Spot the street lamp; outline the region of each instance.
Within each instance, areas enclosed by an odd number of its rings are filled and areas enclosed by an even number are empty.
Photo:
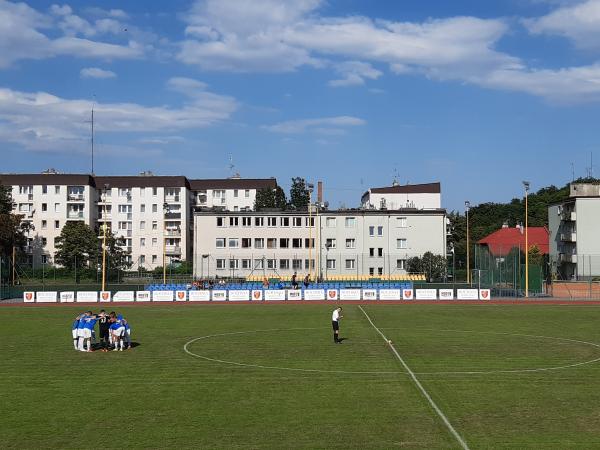
[[[103,222],[102,226],[103,232],[102,255],[102,291],[105,291],[106,273],[106,244],[107,226],[106,221],[107,217],[106,210],[107,192],[109,188],[108,184],[103,185],[103,192],[102,196],[103,202]]]
[[[167,239],[166,218],[167,214],[169,214],[170,210],[169,204],[165,202],[163,205],[163,210],[164,216],[163,220],[164,224],[163,231],[164,236],[163,237],[163,284],[166,284],[166,243]]]
[[[310,183],[306,185],[309,195],[308,207],[309,225],[309,239],[308,258],[309,280],[312,280],[312,263],[311,258],[312,254],[311,250],[313,246],[312,235],[313,222],[312,221],[312,193],[314,189],[314,184]]]
[[[522,181],[525,191],[525,298],[529,298],[529,265],[528,261],[529,259],[528,255],[529,251],[528,238],[528,194],[530,187],[530,181]]]
[[[471,281],[470,270],[470,258],[469,225],[469,213],[471,205],[470,206],[470,201],[465,201],[466,215],[466,251],[467,259],[466,263],[467,275],[467,282],[469,285]]]

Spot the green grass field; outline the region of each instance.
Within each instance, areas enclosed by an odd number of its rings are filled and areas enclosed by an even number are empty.
[[[343,345],[333,345],[330,327],[331,305],[205,305],[126,307],[110,305],[129,319],[137,347],[127,352],[83,353],[72,350],[70,320],[84,307],[0,307],[0,448],[82,448],[86,447],[205,448],[398,448],[433,449],[461,447],[357,305],[345,305],[342,326]],[[600,358],[600,337],[600,308],[546,306],[370,305],[363,308],[388,338],[435,402],[470,448],[600,449],[600,362],[583,363]],[[561,369],[531,370],[568,366]]]

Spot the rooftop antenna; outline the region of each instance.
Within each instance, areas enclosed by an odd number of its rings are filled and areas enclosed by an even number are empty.
[[[230,172],[230,176],[233,177],[234,175],[234,171],[235,165],[234,165],[232,156],[230,153],[229,158],[229,163],[228,167]]]
[[[571,164],[572,180],[572,182],[575,182],[575,175],[574,164],[573,162],[569,163]]]
[[[91,123],[91,173],[93,176],[94,172],[94,110],[96,98],[95,93],[93,96],[93,101],[91,111],[91,121],[88,122]]]
[[[394,174],[393,179],[392,186],[399,186],[398,177],[398,172],[397,167],[394,167]]]

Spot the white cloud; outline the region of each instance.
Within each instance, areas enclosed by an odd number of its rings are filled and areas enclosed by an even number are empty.
[[[0,87],[0,141],[19,143],[24,149],[54,151],[75,151],[84,145],[89,136],[89,118],[92,102],[88,100],[63,98],[44,92],[22,92]],[[182,107],[176,108],[165,106],[148,106],[132,103],[107,103],[95,102],[94,107],[96,122],[96,129],[100,133],[156,133],[199,128],[213,126],[228,119],[239,106],[232,97],[218,95],[207,91],[201,91],[187,97]]]
[[[362,85],[365,83],[365,79],[378,79],[382,74],[382,72],[374,68],[371,64],[358,61],[345,61],[334,66],[334,70],[342,76],[343,78],[329,81],[329,85],[333,87],[345,87],[349,86]]]
[[[79,75],[83,78],[99,78],[97,79],[116,78],[116,73],[112,71],[93,67],[88,68],[82,68]]]
[[[333,117],[317,118],[311,119],[291,120],[272,125],[264,126],[262,128],[271,132],[289,134],[297,134],[307,132],[311,132],[320,134],[337,135],[345,133],[345,128],[365,125],[366,121],[357,117],[347,116],[337,116]]]
[[[542,17],[538,18],[525,20],[524,23],[531,33],[538,34],[561,35],[571,40],[580,47],[585,48],[600,48],[600,0],[587,0],[577,4],[569,4],[559,8]]]

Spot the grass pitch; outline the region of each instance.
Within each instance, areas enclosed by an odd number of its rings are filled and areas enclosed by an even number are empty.
[[[0,448],[81,448],[85,447],[206,448],[404,448],[427,449],[461,448],[387,346],[356,305],[345,305],[341,336],[347,338],[342,345],[333,345],[330,324],[332,305],[187,305],[122,307],[110,305],[129,319],[137,347],[127,352],[83,353],[72,350],[70,321],[83,307],[0,307]],[[592,362],[600,358],[600,308],[547,306],[367,305],[364,310],[392,343],[420,382],[470,448],[559,449],[600,448],[600,362]]]

